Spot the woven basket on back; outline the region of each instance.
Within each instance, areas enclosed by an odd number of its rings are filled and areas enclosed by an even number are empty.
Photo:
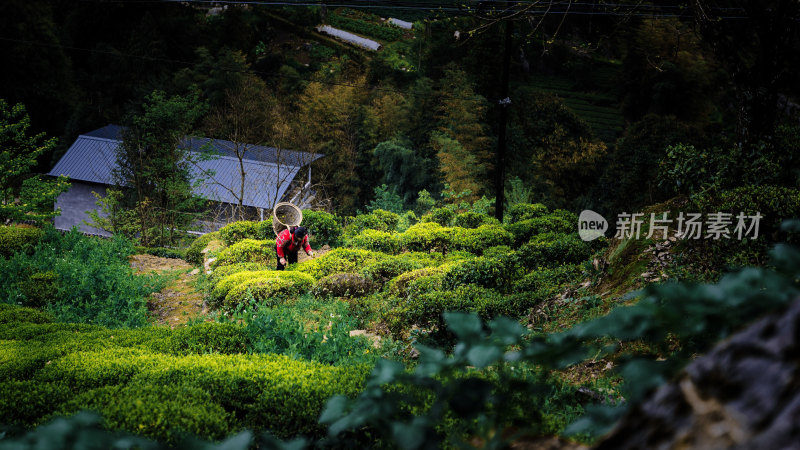
[[[300,225],[303,218],[302,212],[300,208],[291,203],[285,202],[276,204],[273,210],[272,225],[276,236],[286,228]]]

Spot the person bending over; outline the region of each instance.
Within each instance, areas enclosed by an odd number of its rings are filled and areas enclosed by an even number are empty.
[[[298,252],[300,248],[303,248],[307,255],[311,256],[315,255],[308,241],[307,228],[300,226],[298,227],[291,227],[286,229],[279,233],[276,240],[277,265],[276,270],[284,270],[288,264],[297,263],[298,259]]]

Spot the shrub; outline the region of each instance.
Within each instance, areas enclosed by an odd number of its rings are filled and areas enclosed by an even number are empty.
[[[312,290],[313,295],[319,297],[347,297],[351,298],[360,297],[368,294],[373,291],[374,285],[369,279],[360,274],[346,273],[337,273],[322,278],[316,282]]]
[[[409,271],[399,275],[385,284],[385,291],[390,295],[404,298],[408,296],[408,288],[411,283],[421,278],[441,273],[441,269],[437,267],[426,267],[410,271]]]
[[[54,321],[54,317],[50,314],[39,310],[27,307],[20,307],[16,305],[2,304],[0,302],[0,324],[21,323],[32,323],[39,324],[50,323]]]
[[[246,353],[248,344],[248,337],[244,327],[229,323],[210,323],[206,322],[185,327],[177,328],[170,333],[168,340],[170,353],[177,355],[222,353],[223,354],[231,354]]]
[[[246,262],[263,263],[268,263],[276,258],[274,242],[260,240],[244,239],[224,249],[218,255],[216,260],[213,264],[214,267]]]
[[[435,208],[425,214],[420,218],[420,222],[434,222],[440,225],[445,227],[450,226],[455,216],[455,212],[451,209],[442,207],[443,208]]]
[[[228,224],[218,231],[220,238],[224,241],[226,245],[231,246],[245,239],[250,239],[254,240],[262,238],[259,231],[259,222],[251,221],[239,221]]]
[[[412,226],[404,232],[399,237],[402,247],[410,251],[430,252],[438,250],[443,252],[452,247],[453,237],[452,229],[443,227],[437,223],[431,222],[424,222]]]
[[[318,258],[298,264],[293,269],[293,271],[306,273],[317,279],[330,275],[338,273],[358,273],[363,267],[374,262],[385,259],[390,258],[390,256],[383,253],[357,249],[351,249],[339,248],[329,252]]]
[[[514,243],[518,246],[530,241],[534,236],[544,233],[569,233],[577,230],[577,218],[573,221],[569,220],[569,215],[552,213],[547,215],[520,221],[506,225],[505,229],[511,233],[514,237]]]
[[[249,262],[239,263],[216,267],[211,273],[208,278],[209,283],[213,286],[219,283],[224,278],[235,273],[246,272],[250,272],[270,270],[274,270],[275,266],[270,264]]]
[[[186,251],[181,249],[164,247],[153,247],[135,246],[134,251],[138,254],[144,254],[166,258],[177,259],[186,259]]]
[[[59,275],[51,270],[44,272],[37,272],[33,274],[25,281],[21,283],[20,290],[25,298],[24,305],[37,308],[41,308],[57,298],[60,290]]]
[[[374,251],[378,251],[391,254],[399,253],[401,242],[398,233],[392,232],[392,233],[371,229],[366,229],[352,238],[349,243],[351,247]]]
[[[517,252],[521,263],[526,269],[530,270],[542,267],[552,267],[565,264],[579,263],[589,258],[593,252],[590,243],[584,241],[574,234],[545,233],[538,235],[528,243],[520,247]]]
[[[534,292],[549,288],[558,288],[568,283],[573,282],[578,280],[582,273],[581,269],[578,265],[572,264],[558,266],[553,268],[536,270],[529,273],[521,279],[514,283],[514,290],[517,292]]]
[[[324,245],[334,246],[339,244],[342,233],[342,228],[339,223],[339,219],[334,215],[323,211],[304,210],[302,225],[309,230],[309,241],[312,247],[318,247]]]
[[[387,232],[395,231],[399,222],[400,218],[398,214],[380,209],[377,209],[368,214],[363,214],[356,216],[350,224],[344,230],[346,236],[351,237],[361,233],[364,229],[369,229]]]
[[[543,216],[548,213],[548,209],[545,205],[539,204],[530,204],[522,203],[511,206],[508,211],[508,219],[509,223],[514,223],[529,219],[537,218]]]
[[[45,232],[41,241],[30,255],[18,253],[8,259],[0,259],[0,300],[7,302],[23,302],[26,298],[23,288],[30,294],[38,295],[43,293],[28,283],[31,274],[51,272],[56,275],[46,275],[50,281],[58,280],[58,295],[50,299],[47,307],[61,322],[92,323],[115,327],[124,326],[131,327],[142,326],[147,323],[146,297],[164,286],[166,278],[161,276],[134,275],[127,258],[134,252],[130,242],[118,236],[111,239],[101,239],[84,236],[76,230],[63,235],[58,231],[51,229]]]
[[[270,270],[252,271],[248,270],[246,271],[239,271],[223,277],[217,278],[218,282],[214,283],[210,296],[210,300],[212,304],[217,304],[226,297],[229,291],[234,287],[246,280],[262,276],[269,277]]]
[[[487,215],[469,211],[456,215],[453,221],[454,226],[458,227],[474,229],[479,227],[482,225],[499,225],[499,221],[495,218]]]
[[[10,257],[16,253],[23,252],[30,253],[34,248],[37,242],[42,238],[43,234],[42,229],[27,225],[4,225],[0,227],[0,257]]]
[[[408,257],[404,256],[383,260],[370,264],[363,268],[360,272],[363,276],[370,280],[378,286],[381,287],[388,281],[403,273],[422,268],[424,265],[410,257]]]
[[[507,231],[499,224],[493,225],[483,225],[475,229],[454,228],[452,229],[454,244],[454,248],[470,252],[479,255],[483,253],[484,249],[500,245],[508,245],[514,241],[512,234]]]
[[[70,392],[61,383],[52,383],[27,380],[2,380],[0,384],[0,423],[7,425],[20,425],[29,427],[38,423],[42,417],[51,413],[70,397]]]
[[[475,285],[507,293],[511,291],[513,285],[522,275],[523,271],[516,255],[512,253],[496,258],[477,257],[456,263],[444,275],[443,289],[450,290],[462,285]]]
[[[211,232],[203,235],[195,239],[186,251],[186,261],[194,265],[203,265],[204,260],[202,251],[207,247],[212,240],[221,239],[219,232]]]
[[[282,302],[289,298],[298,296],[309,291],[314,283],[314,279],[308,275],[296,272],[273,271],[267,273],[272,276],[261,276],[248,279],[231,288],[225,297],[223,306],[229,309],[233,309],[251,299],[264,305],[271,306]]]
[[[68,413],[83,409],[98,411],[102,415],[105,428],[113,430],[128,430],[168,444],[176,444],[187,437],[200,435],[213,440],[221,439],[237,430],[232,426],[233,418],[221,405],[213,403],[212,395],[207,391],[187,383],[154,384],[143,380],[122,385],[106,386],[80,394],[62,406],[62,411]]]

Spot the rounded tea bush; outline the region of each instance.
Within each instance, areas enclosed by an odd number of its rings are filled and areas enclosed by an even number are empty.
[[[260,240],[244,239],[231,246],[222,250],[217,256],[217,260],[213,263],[214,267],[246,262],[265,263],[271,262],[276,258],[274,242]]]
[[[342,233],[342,228],[337,217],[334,215],[323,211],[303,210],[303,220],[301,225],[305,227],[309,230],[309,242],[314,248],[324,245],[334,246],[339,244]]]
[[[453,221],[454,226],[458,227],[475,229],[483,225],[499,225],[499,221],[494,217],[488,216],[488,215],[470,211],[469,211],[456,215]]]
[[[520,204],[517,204],[508,209],[508,219],[509,223],[514,223],[543,216],[548,213],[548,208],[542,204],[533,204],[524,203]]]
[[[230,246],[244,239],[259,239],[259,222],[251,221],[239,221],[227,225],[219,230],[219,237],[229,246]]]
[[[202,252],[212,240],[221,239],[219,232],[211,232],[203,235],[195,239],[189,247],[186,252],[185,258],[188,263],[195,265],[199,265],[203,264],[203,256]]]
[[[272,271],[269,276],[259,276],[248,279],[230,289],[223,302],[223,306],[228,309],[232,309],[243,303],[250,297],[260,303],[272,306],[279,304],[290,298],[299,296],[309,291],[314,283],[314,279],[308,275],[296,272]]]
[[[312,294],[318,297],[344,297],[353,298],[365,296],[374,290],[374,284],[368,279],[360,274],[346,273],[340,273],[324,277],[317,281],[312,290]]]
[[[8,226],[0,226],[0,257],[9,257],[20,252],[32,250],[42,237],[43,233],[41,229],[26,225],[12,225]]]
[[[400,235],[394,232],[387,232],[371,229],[366,229],[352,238],[349,243],[351,247],[393,254],[398,253],[401,247]]]

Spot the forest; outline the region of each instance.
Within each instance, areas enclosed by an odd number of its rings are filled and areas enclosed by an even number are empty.
[[[798,0],[617,1],[252,1],[84,0],[72,2],[8,0],[0,3],[0,389],[0,448],[567,448],[791,448],[798,432],[797,359],[800,283],[800,8]],[[300,198],[311,251],[283,270],[276,270],[276,202]],[[86,138],[115,143],[107,186],[54,172]],[[229,160],[234,173],[224,208],[197,189],[220,174],[206,168],[219,158]],[[260,185],[245,158],[260,148],[277,154],[278,187]],[[57,225],[78,212],[65,195],[88,182],[95,206],[72,230]],[[197,143],[226,141],[232,150],[222,156]],[[273,196],[267,209],[248,200],[261,191]],[[290,172],[279,172],[286,157],[304,159]]]

